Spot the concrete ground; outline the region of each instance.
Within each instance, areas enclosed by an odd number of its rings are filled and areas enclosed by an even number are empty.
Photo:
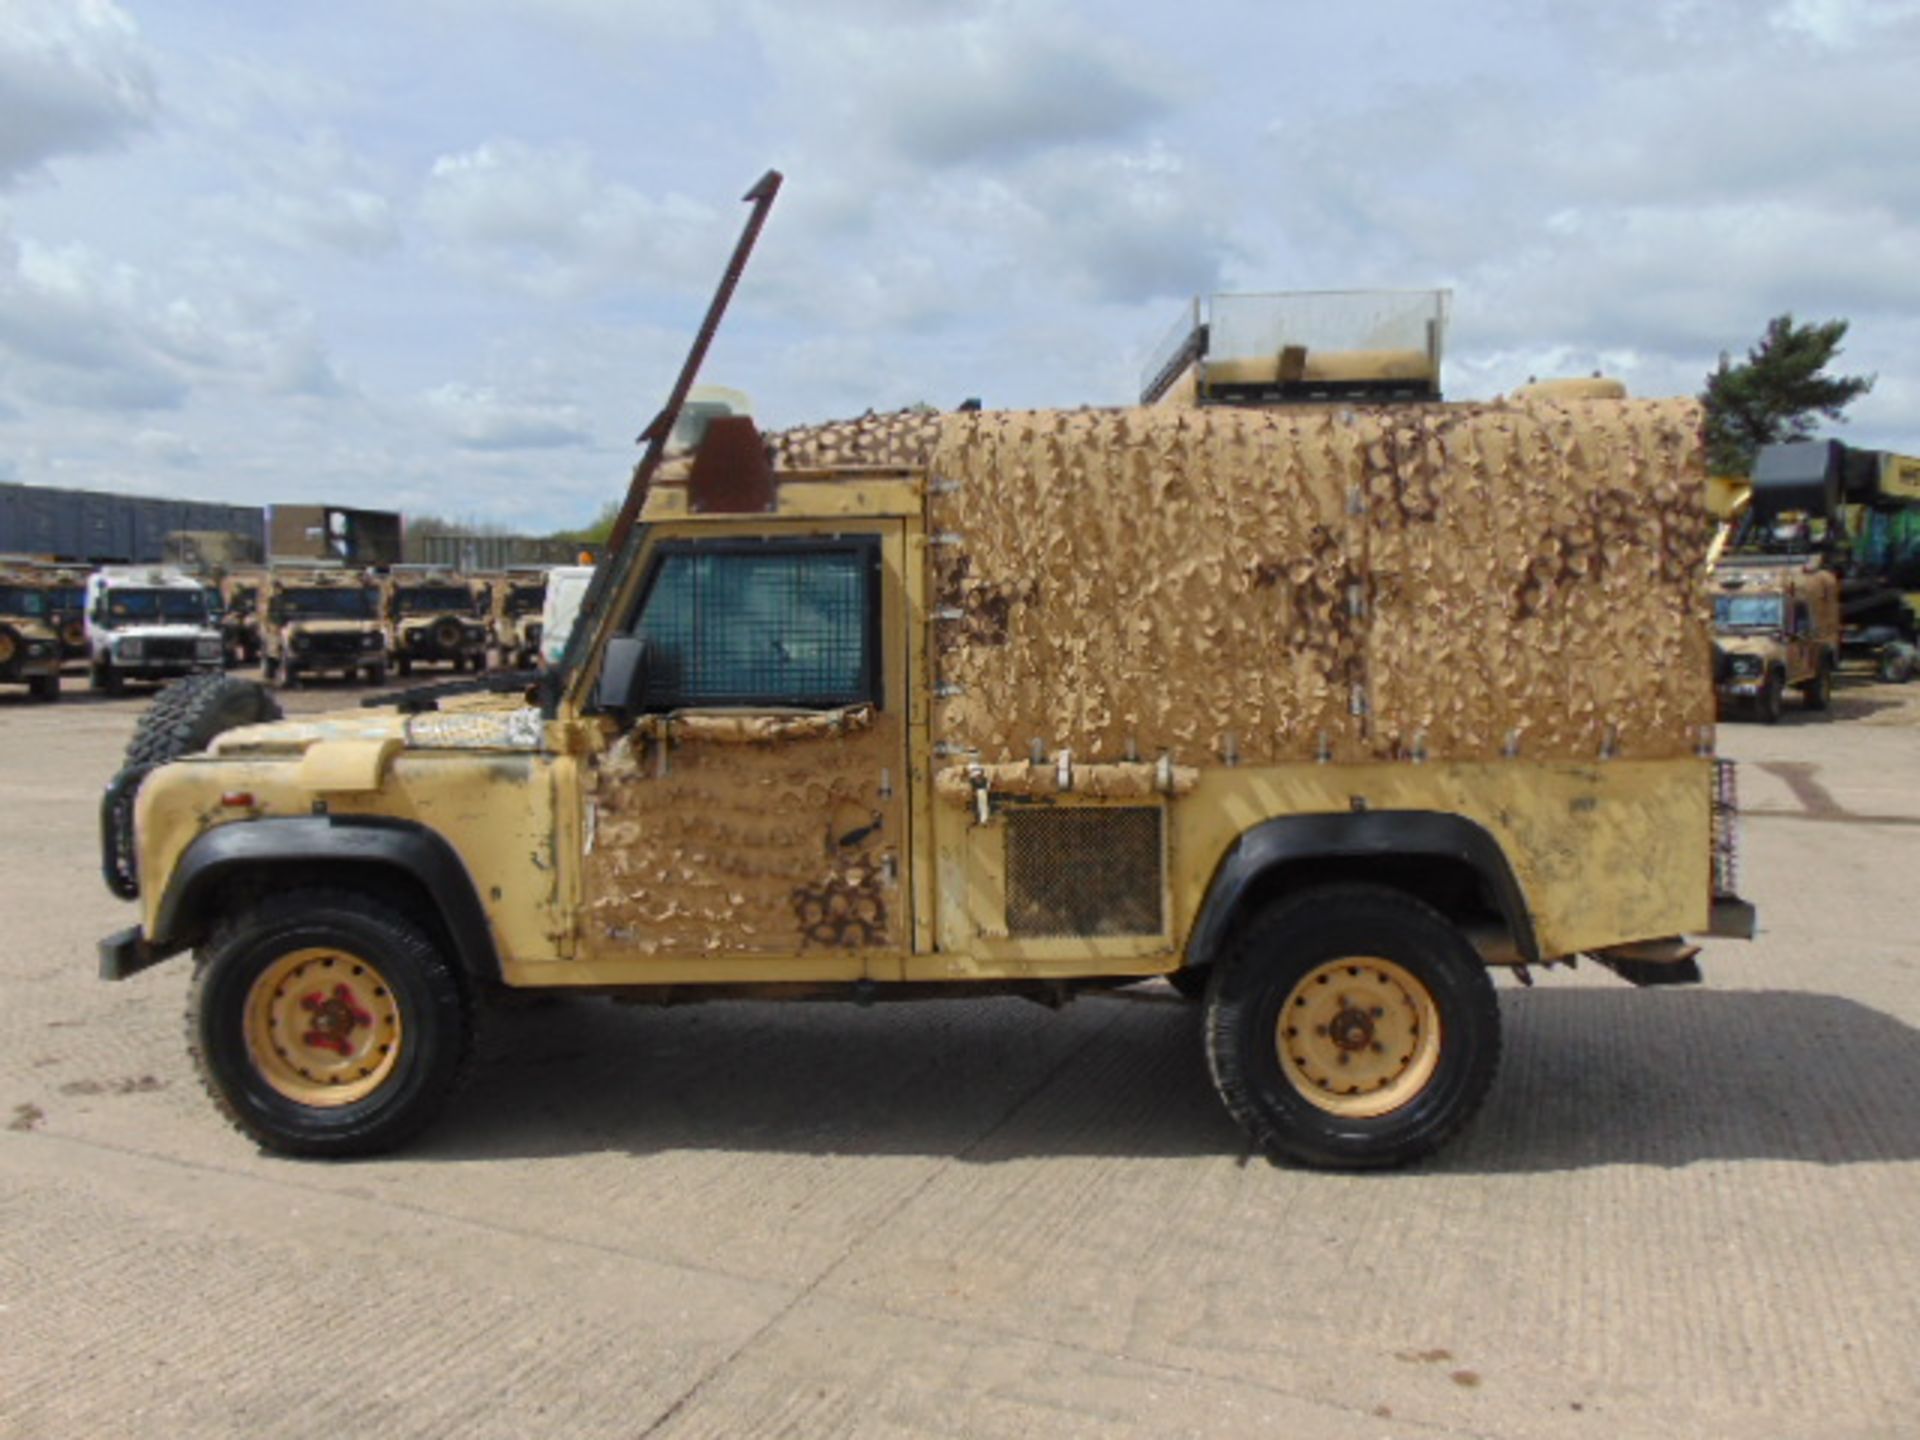
[[[94,979],[94,941],[129,920],[97,878],[94,807],[141,703],[74,695],[55,709],[0,696],[0,874],[8,926],[0,968],[0,1436],[289,1436],[1204,1435],[1897,1435],[1920,1426],[1920,689],[1847,688],[1835,719],[1723,727],[1722,751],[1744,760],[1744,891],[1762,907],[1761,939],[1709,946],[1703,988],[1637,992],[1589,966],[1502,988],[1508,1057],[1483,1116],[1440,1160],[1406,1173],[1344,1178],[1252,1162],[1207,1087],[1193,1012],[1158,985],[1049,1013],[1017,1000],[872,1008],[736,1005],[653,1012],[576,999],[502,1017],[488,1027],[473,1081],[425,1140],[396,1158],[334,1166],[265,1157],[219,1121],[192,1076],[180,1039],[185,960],[114,986]]]

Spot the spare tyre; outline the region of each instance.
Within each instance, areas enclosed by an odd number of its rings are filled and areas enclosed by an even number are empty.
[[[282,718],[281,708],[268,690],[260,684],[216,671],[193,674],[163,688],[141,716],[126,751],[125,766],[152,767],[204,750],[215,737],[228,730]]]
[[[459,652],[464,635],[464,629],[459,620],[449,615],[438,620],[434,625],[432,633],[435,644],[443,654],[454,655]]]

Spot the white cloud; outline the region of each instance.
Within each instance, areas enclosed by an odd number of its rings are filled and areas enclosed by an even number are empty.
[[[584,416],[575,406],[562,402],[520,399],[501,394],[491,387],[448,383],[429,391],[424,399],[427,412],[450,442],[464,449],[491,451],[555,449],[586,445],[592,439]]]
[[[390,253],[401,241],[401,228],[395,205],[384,185],[338,135],[322,129],[286,143],[249,133],[240,140],[246,150],[235,158],[243,173],[243,184],[203,205],[209,223],[294,248],[328,249],[367,260]]]
[[[603,179],[584,146],[537,147],[508,138],[435,159],[420,199],[421,220],[457,260],[510,280],[546,298],[572,298],[604,287],[672,283],[715,252],[715,214],[709,207],[674,194],[655,199],[622,182]]]
[[[190,468],[198,465],[202,457],[198,447],[185,436],[176,431],[154,428],[145,428],[135,433],[132,439],[132,446],[145,457],[178,468]]]
[[[117,145],[152,121],[158,104],[151,67],[131,18],[110,0],[8,0],[0,15],[0,182],[9,182],[59,156],[94,151]]]
[[[1876,34],[1920,16],[1920,0],[1791,0],[1771,13],[1771,23],[1783,32],[1805,36],[1831,48],[1848,50]]]

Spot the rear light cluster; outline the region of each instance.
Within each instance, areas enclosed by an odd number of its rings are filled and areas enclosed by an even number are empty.
[[[1718,759],[1714,764],[1711,822],[1713,895],[1717,898],[1738,896],[1738,806],[1735,761]]]

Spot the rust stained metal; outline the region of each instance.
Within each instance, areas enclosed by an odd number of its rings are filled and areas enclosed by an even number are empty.
[[[762,437],[749,416],[724,416],[712,419],[693,459],[688,480],[689,506],[695,514],[731,514],[764,513],[777,508],[776,479]]]

